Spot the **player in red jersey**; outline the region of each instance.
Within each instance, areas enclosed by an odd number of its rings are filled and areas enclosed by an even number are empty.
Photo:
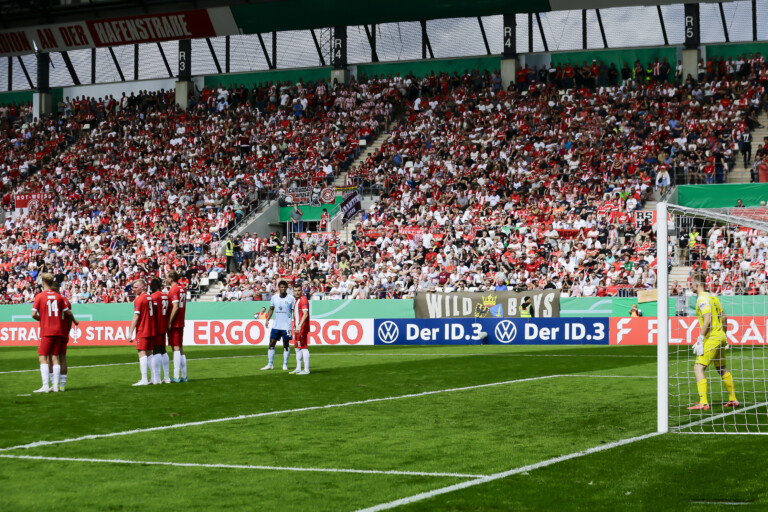
[[[52,390],[58,393],[61,367],[59,360],[59,354],[62,344],[62,337],[67,335],[65,328],[65,322],[74,319],[64,297],[54,291],[55,280],[52,274],[45,273],[41,275],[43,291],[35,296],[32,311],[32,318],[40,322],[40,340],[38,352],[41,375],[43,386],[34,392],[41,393],[46,393]],[[49,366],[48,361],[50,355],[52,362],[53,377],[52,386],[49,384]]]
[[[295,344],[295,348],[297,365],[295,370],[289,373],[301,375],[306,375],[310,373],[309,366],[310,357],[308,349],[308,342],[310,326],[310,322],[309,303],[307,297],[303,295],[301,283],[297,281],[294,285],[293,294],[295,300],[293,308],[293,339]],[[304,362],[304,368],[302,371],[302,359]]]
[[[153,360],[154,366],[150,366],[153,370],[153,374],[157,379],[157,383],[170,383],[169,364],[169,358],[166,351],[166,341],[168,318],[170,306],[168,295],[163,289],[163,284],[161,279],[157,277],[153,277],[150,283],[150,288],[152,292],[152,300],[155,307],[157,324],[157,331],[153,351]],[[161,367],[165,376],[166,377],[162,378]]]
[[[147,378],[148,352],[153,350],[156,328],[155,311],[150,297],[146,293],[146,283],[142,278],[133,282],[133,290],[136,295],[134,302],[134,314],[130,329],[129,337],[134,341],[134,334],[139,357],[141,376],[141,380],[134,384],[134,386],[142,386],[150,384]]]
[[[65,333],[61,339],[61,344],[59,354],[60,368],[60,380],[59,391],[65,392],[68,373],[67,361],[66,356],[70,330],[73,323],[76,327],[80,324],[75,318],[71,310],[71,302],[64,296],[66,307],[69,311],[70,316],[65,314],[64,321],[64,331]],[[58,293],[60,292],[58,283],[54,282],[53,290]],[[51,375],[53,372],[52,368],[53,364],[51,359],[49,356],[49,371]]]
[[[177,271],[173,270],[167,275],[171,285],[168,295],[171,305],[171,311],[168,319],[167,328],[167,332],[168,344],[173,348],[174,372],[174,378],[170,381],[175,383],[188,381],[187,374],[186,357],[183,350],[183,335],[186,305],[186,289],[178,283],[181,277]]]

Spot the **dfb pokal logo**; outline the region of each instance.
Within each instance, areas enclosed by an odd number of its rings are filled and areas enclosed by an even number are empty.
[[[384,343],[390,344],[394,342],[398,338],[399,334],[399,330],[397,326],[394,322],[390,321],[384,321],[378,328],[378,335],[380,340]]]
[[[73,339],[73,343],[78,343],[78,339],[81,337],[82,333],[81,329],[77,326],[73,326],[70,330],[69,334]]]
[[[516,326],[512,321],[508,320],[501,320],[496,326],[494,331],[496,337],[499,342],[504,344],[512,342],[516,336]]]

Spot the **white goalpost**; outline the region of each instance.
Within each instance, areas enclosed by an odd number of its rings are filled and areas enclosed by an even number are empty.
[[[695,434],[768,434],[768,294],[768,208],[739,208],[697,209],[659,202],[656,209],[658,314],[657,365],[657,431]],[[724,332],[728,344],[715,342],[716,334],[707,337],[703,356],[695,355],[691,347],[698,340],[700,323],[696,305],[698,297],[691,292],[690,275],[695,272],[704,279],[706,291],[717,298],[727,319],[720,330],[719,314],[712,324],[712,333]],[[704,378],[697,377],[693,367],[698,364],[704,371]],[[675,281],[670,284],[669,260]],[[704,407],[690,410],[698,402]]]

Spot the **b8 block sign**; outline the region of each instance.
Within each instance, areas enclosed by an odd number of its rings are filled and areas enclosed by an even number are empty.
[[[374,320],[374,345],[471,345],[484,344],[509,345],[609,345],[609,318],[560,318],[508,319],[468,318],[466,319],[402,319]]]

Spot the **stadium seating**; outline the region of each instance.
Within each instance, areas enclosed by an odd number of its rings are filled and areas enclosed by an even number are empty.
[[[724,180],[735,158],[734,145],[754,111],[762,107],[759,93],[765,64],[756,60],[749,75],[730,77],[715,72],[710,82],[669,83],[673,77],[639,76],[613,86],[598,79],[567,82],[563,66],[551,74],[528,73],[525,87],[501,88],[499,76],[491,73],[435,74],[420,79],[411,75],[365,78],[347,85],[296,82],[200,90],[187,113],[173,108],[171,92],[146,93],[115,99],[64,99],[62,116],[23,126],[6,120],[0,148],[8,206],[12,192],[51,191],[58,199],[6,222],[0,282],[8,282],[1,302],[29,302],[37,273],[52,270],[64,284],[64,293],[77,302],[128,301],[130,280],[180,268],[194,291],[205,291],[219,276],[226,281],[220,300],[260,300],[274,293],[278,279],[301,279],[313,298],[409,298],[417,291],[558,288],[570,296],[628,296],[655,287],[655,243],[649,220],[637,213],[666,174],[706,183]],[[348,181],[381,198],[360,217],[351,241],[327,233],[289,240],[260,232],[259,254],[235,253],[236,272],[227,272],[219,237],[260,201],[275,197],[281,189],[330,180],[357,156],[359,140],[370,142],[396,112],[402,114],[381,148],[348,171]],[[756,243],[747,246],[755,266],[752,290],[765,294],[764,250]],[[734,250],[724,246],[726,257],[738,263]]]

